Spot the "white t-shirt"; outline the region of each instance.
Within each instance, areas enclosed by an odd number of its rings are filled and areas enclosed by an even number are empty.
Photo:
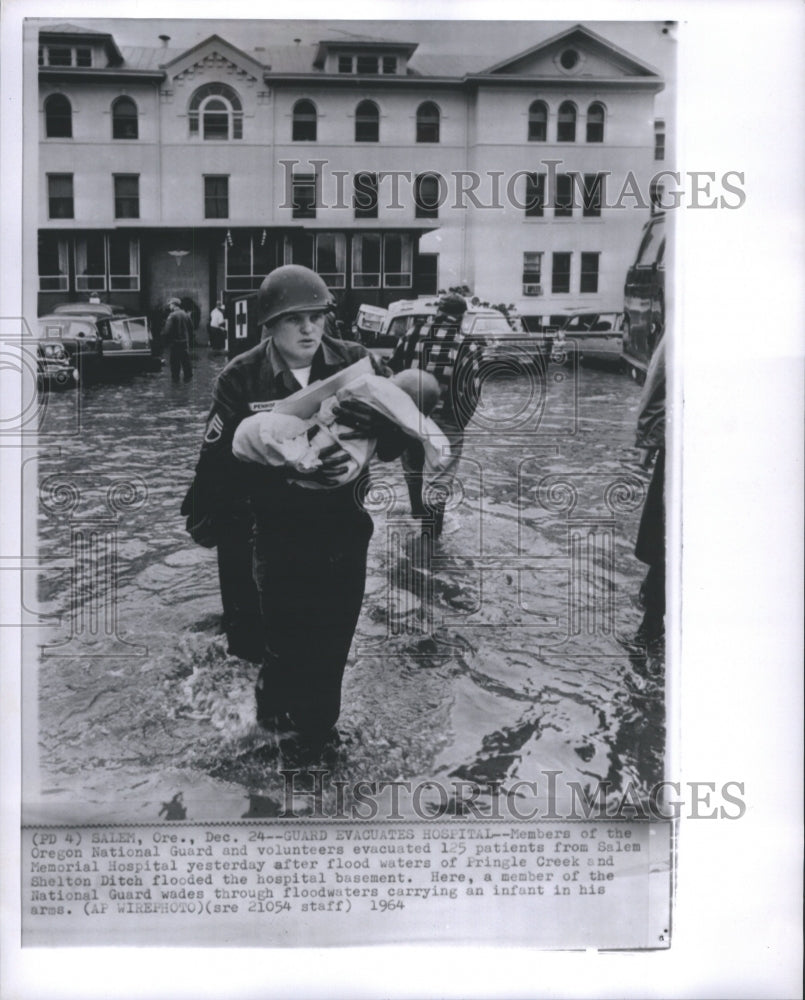
[[[309,366],[302,368],[294,368],[290,369],[295,378],[302,388],[307,387],[310,378],[311,366]]]

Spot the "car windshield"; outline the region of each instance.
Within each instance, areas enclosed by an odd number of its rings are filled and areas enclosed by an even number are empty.
[[[660,253],[664,250],[664,228],[660,222],[649,226],[643,238],[638,254],[636,266],[641,267],[647,267],[659,262],[661,259]]]
[[[604,332],[619,329],[619,322],[621,314],[616,312],[611,313],[589,314],[580,314],[571,316],[567,321],[563,329],[565,333],[588,332]]]
[[[39,329],[40,335],[48,339],[79,338],[94,338],[96,334],[94,324],[88,321],[74,319],[66,316],[62,317],[55,317],[39,320]]]
[[[465,332],[472,332],[473,334],[494,335],[507,335],[513,332],[507,320],[501,313],[497,315],[492,315],[470,316],[469,321],[464,328]]]

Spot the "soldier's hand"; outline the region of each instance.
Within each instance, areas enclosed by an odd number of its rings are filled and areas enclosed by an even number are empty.
[[[319,458],[321,463],[319,467],[308,472],[299,472],[295,470],[290,474],[290,479],[312,481],[327,485],[338,485],[339,479],[349,471],[350,455],[336,443],[335,443],[320,451]]]
[[[388,419],[363,401],[347,400],[336,406],[333,410],[334,415],[339,422],[353,429],[340,435],[343,440],[365,438],[376,438],[387,432],[391,423]]]

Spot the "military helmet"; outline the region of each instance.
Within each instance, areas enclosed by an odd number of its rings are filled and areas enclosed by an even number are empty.
[[[258,308],[257,322],[261,324],[268,323],[288,313],[304,311],[323,310],[332,307],[333,301],[330,291],[320,276],[304,266],[291,264],[278,267],[267,275],[262,282],[257,294]]]
[[[457,293],[451,292],[441,295],[437,303],[439,311],[454,316],[462,316],[467,309],[467,304],[465,298]]]

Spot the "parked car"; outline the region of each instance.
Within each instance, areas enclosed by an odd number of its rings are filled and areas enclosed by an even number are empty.
[[[70,303],[55,307],[52,313],[38,318],[39,339],[46,342],[59,341],[84,378],[92,378],[125,373],[160,370],[162,364],[161,359],[155,356],[148,318],[143,316],[130,316],[119,307],[103,304],[78,304]]]
[[[388,313],[386,309],[368,304],[364,304],[359,307],[356,317],[352,326],[353,338],[366,346],[379,346],[379,336]]]
[[[540,354],[539,343],[532,335],[524,331],[518,321],[513,327],[502,312],[491,307],[470,305],[462,318],[461,329],[463,336],[476,340],[482,347],[482,357],[487,361],[503,358],[512,358],[532,360]],[[436,315],[438,299],[433,297],[412,300],[400,300],[389,305],[386,318],[378,338],[381,343],[394,346],[399,340],[417,321]]]
[[[48,343],[40,341],[37,345],[37,388],[42,391],[71,389],[77,387],[79,380],[79,373],[69,356],[64,346],[59,342]]]
[[[660,212],[645,224],[635,261],[628,271],[624,291],[624,322],[622,342],[624,363],[633,378],[640,382],[644,381],[646,372],[655,347],[665,327],[665,214]]]
[[[589,360],[609,362],[620,364],[622,357],[624,314],[618,311],[594,312],[570,312],[564,323],[554,335],[551,353],[552,360],[558,363],[568,360],[573,352],[580,363]]]

